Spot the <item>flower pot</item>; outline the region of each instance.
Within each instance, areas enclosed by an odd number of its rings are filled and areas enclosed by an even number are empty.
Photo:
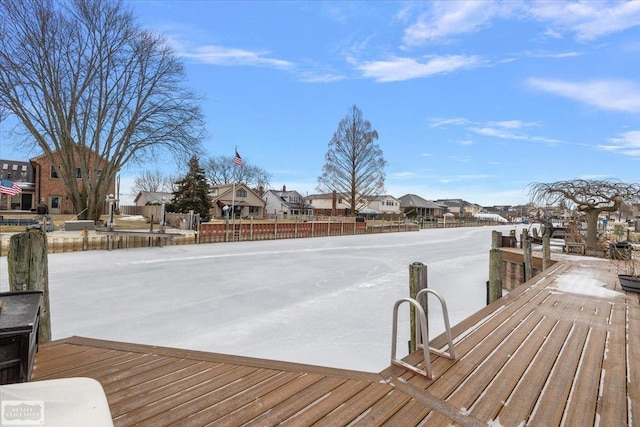
[[[635,276],[619,274],[618,277],[623,290],[627,291],[636,292],[640,293],[640,276]]]

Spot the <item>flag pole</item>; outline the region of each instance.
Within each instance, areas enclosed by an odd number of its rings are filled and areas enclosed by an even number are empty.
[[[235,161],[235,156],[234,159],[234,176],[232,188],[232,225],[234,225],[235,217],[235,188],[237,177],[237,164]],[[237,145],[235,148],[235,152],[237,155]]]

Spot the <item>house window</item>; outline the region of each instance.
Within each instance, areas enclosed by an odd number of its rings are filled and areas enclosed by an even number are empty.
[[[58,167],[55,165],[51,165],[51,168],[50,177],[55,179],[59,178],[58,171]]]
[[[95,170],[95,180],[98,181],[99,181],[102,176],[102,174],[103,170],[101,169],[97,169],[99,170]]]
[[[236,197],[246,197],[247,195],[247,191],[244,189],[237,189],[236,192]]]
[[[56,196],[51,196],[50,199],[50,204],[52,209],[59,209],[60,207],[60,197]]]
[[[76,168],[76,178],[80,179],[81,177],[82,179],[82,172],[81,168]]]

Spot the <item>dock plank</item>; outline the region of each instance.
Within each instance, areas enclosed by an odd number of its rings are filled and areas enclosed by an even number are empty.
[[[353,380],[349,380],[338,387],[327,395],[321,397],[302,410],[281,423],[281,425],[286,427],[305,426],[313,425],[324,417],[368,387],[371,384]]]
[[[602,370],[601,389],[596,411],[599,416],[600,427],[627,425],[627,416],[628,412],[627,403],[626,358],[626,307],[620,304],[615,304],[612,309],[610,324],[615,327],[609,328],[605,348]]]
[[[316,402],[324,396],[328,396],[336,390],[340,386],[346,383],[349,380],[335,377],[324,377],[324,378],[291,397],[290,399],[273,406],[271,410],[247,422],[246,426],[257,426],[275,425],[290,418],[309,406]]]

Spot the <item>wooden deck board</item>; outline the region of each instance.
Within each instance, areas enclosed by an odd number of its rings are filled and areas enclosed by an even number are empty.
[[[254,388],[250,394],[243,393],[242,399],[235,399],[234,405],[221,405],[221,407],[211,407],[194,415],[180,423],[180,425],[191,425],[196,426],[205,425],[207,420],[211,419],[208,412],[214,411],[222,413],[226,415],[214,421],[220,425],[243,425],[249,421],[268,412],[273,407],[295,396],[306,388],[319,382],[323,378],[318,375],[310,374],[312,375],[300,375],[294,379],[283,383],[273,384],[267,382],[261,387]]]
[[[250,426],[256,426],[275,425],[281,420],[285,420],[295,415],[323,397],[332,393],[340,386],[349,380],[335,377],[326,377],[293,396],[293,402],[284,401],[272,407],[270,411],[252,419],[247,425]]]
[[[393,389],[388,386],[376,383],[373,383],[344,402],[341,405],[314,424],[318,426],[325,426],[330,427],[338,425],[346,425],[352,422],[370,410],[371,406],[390,393]]]
[[[338,387],[328,395],[323,396],[296,414],[284,420],[281,424],[283,426],[308,426],[314,424],[348,400],[369,386],[369,383],[353,380],[349,380]]]
[[[627,364],[629,371],[627,375],[627,385],[630,401],[630,406],[629,417],[637,422],[640,420],[640,303],[637,299],[634,304],[627,308],[628,312],[627,318],[628,324],[627,334],[628,338],[627,348],[628,354]]]
[[[524,425],[629,425],[640,418],[640,301],[639,295],[621,291],[614,266],[606,261],[581,258],[579,262],[563,261],[453,327],[454,345],[459,356],[457,361],[431,355],[435,379],[429,380],[397,366],[391,366],[378,374],[196,351],[94,340],[74,337],[41,346],[36,359],[33,380],[79,376],[89,376],[101,382],[107,396],[115,426],[275,425],[306,426],[310,425],[415,426],[420,425],[477,427],[492,421],[506,427]],[[603,296],[569,292],[562,289],[558,279],[578,276],[595,280],[618,293]],[[420,350],[409,355],[403,360],[421,368],[424,364]],[[440,349],[445,345],[444,334],[432,340],[431,345]]]
[[[122,419],[131,425],[133,420],[129,419],[132,415],[136,417],[135,425],[145,426],[169,425],[187,417],[196,412],[224,401],[240,393],[244,390],[250,390],[255,385],[274,377],[283,382],[291,379],[297,375],[268,370],[245,367],[239,367],[233,370],[192,387],[185,389],[154,403],[127,413]],[[224,416],[223,412],[216,414],[217,417]],[[149,411],[150,407],[154,410]]]
[[[598,402],[596,413],[599,414],[600,426],[614,426],[626,425],[627,423],[622,424],[616,419],[621,414],[627,414],[626,348],[625,336],[626,332],[625,328],[626,322],[626,309],[617,304],[613,306],[610,323],[614,326],[618,326],[609,329],[606,343],[605,354],[602,369],[602,377],[601,382],[602,386],[601,397]]]

